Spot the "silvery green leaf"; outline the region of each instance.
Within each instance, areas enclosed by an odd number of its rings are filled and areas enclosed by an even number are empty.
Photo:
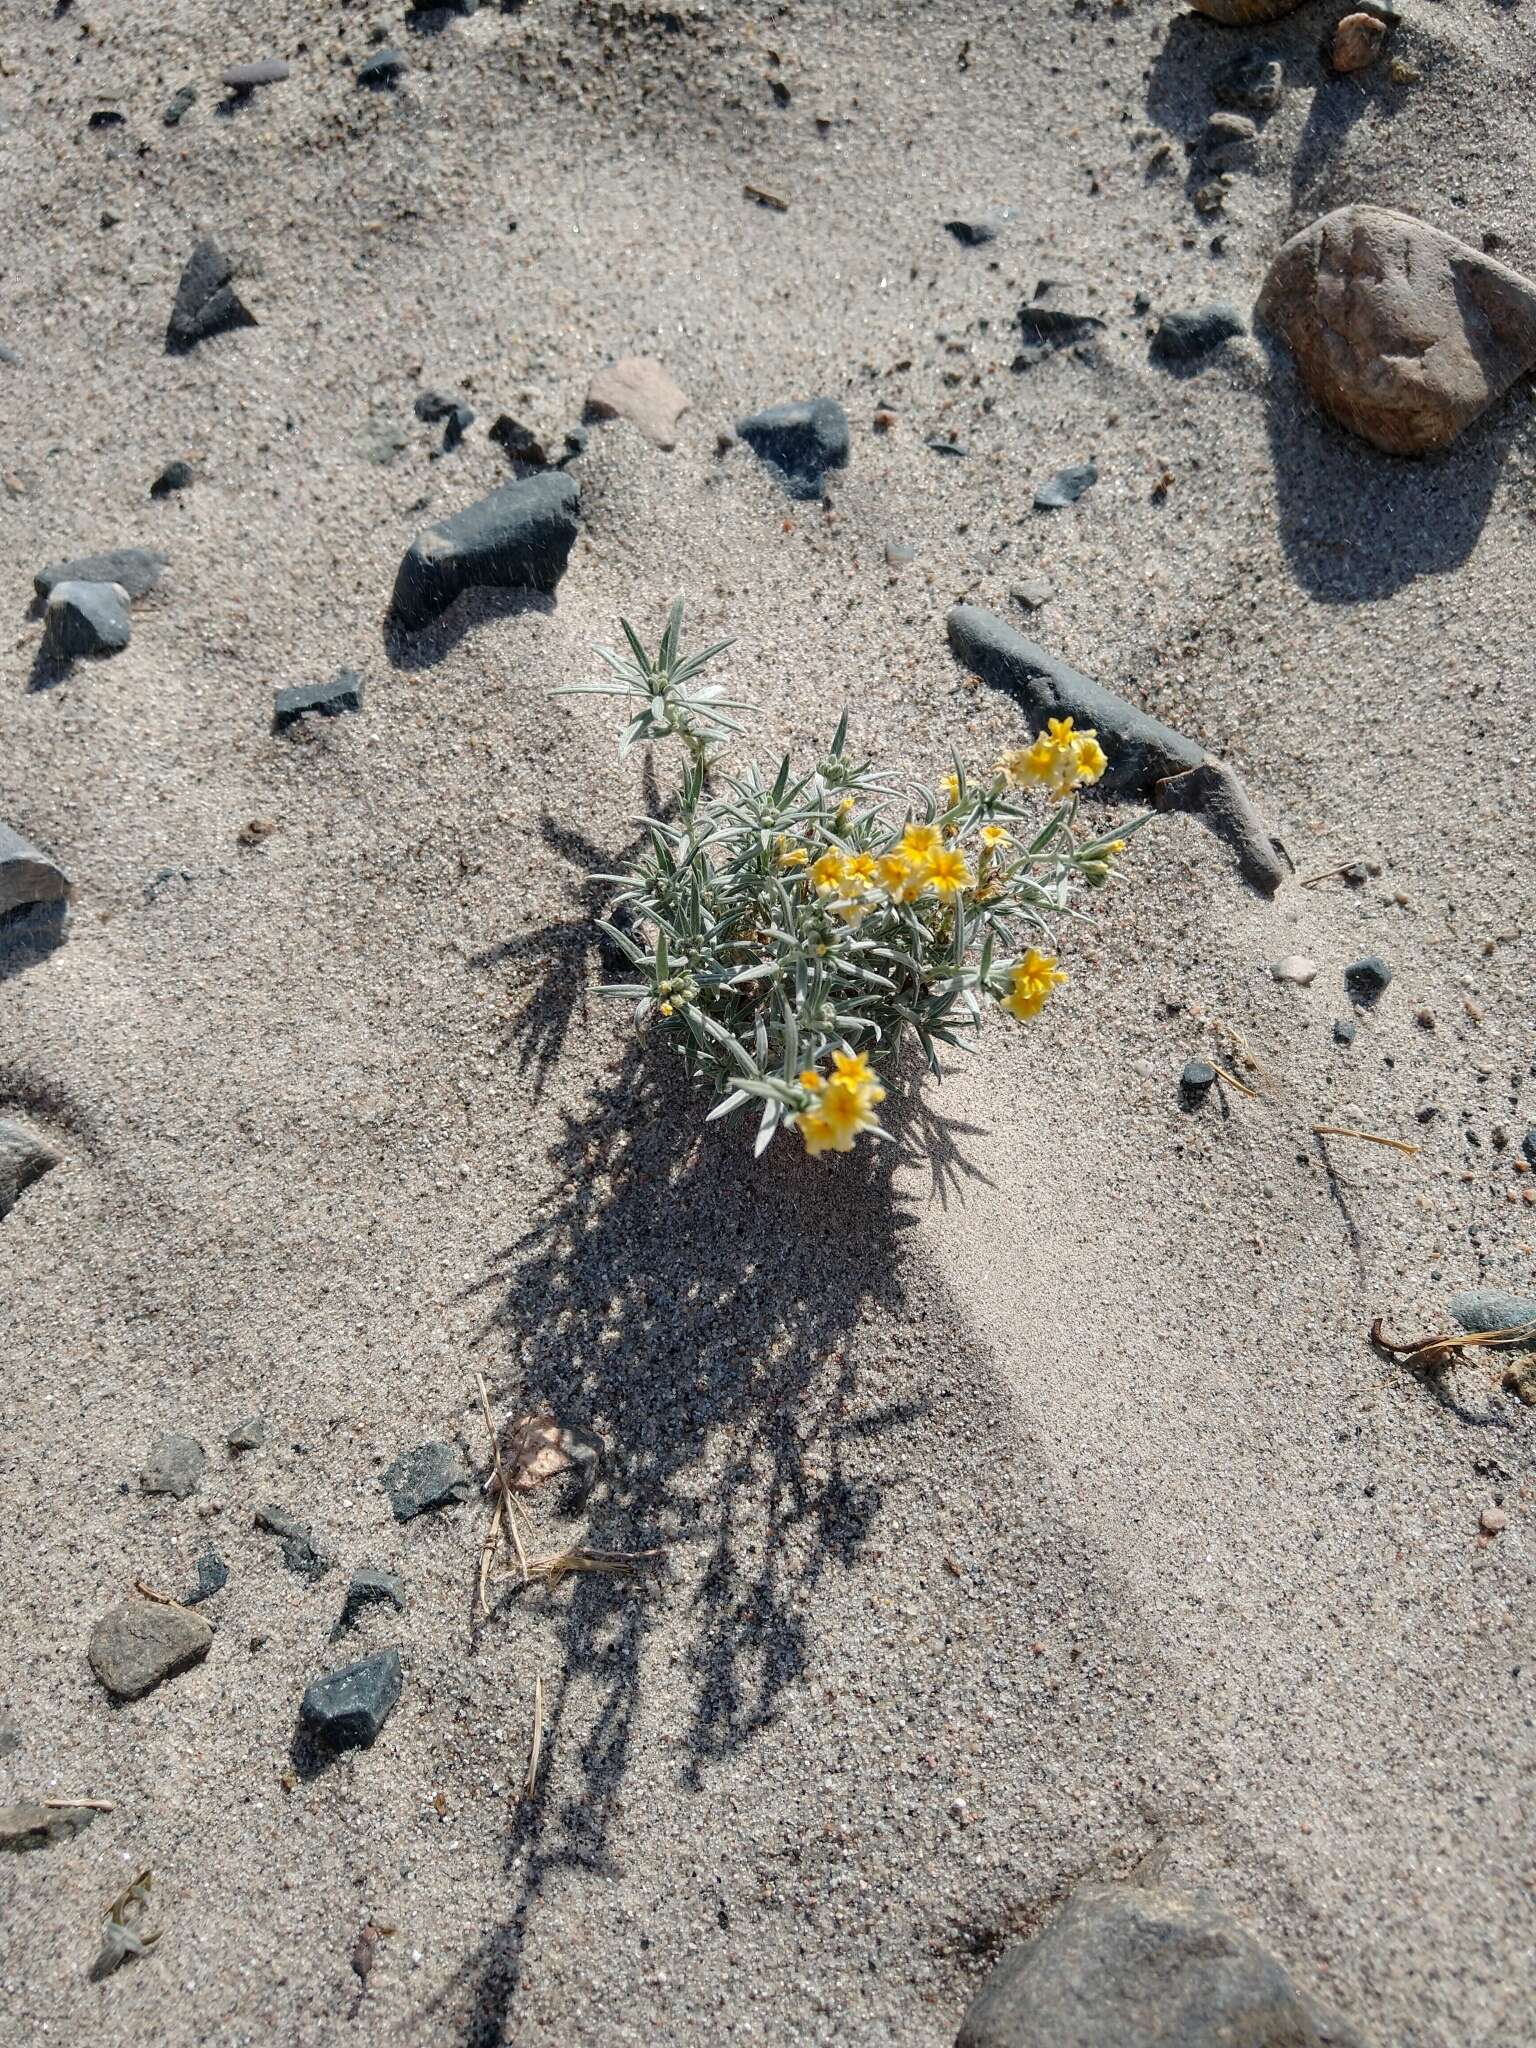
[[[706,1115],[706,1122],[720,1120],[746,1105],[752,1098],[745,1090],[734,1089]]]

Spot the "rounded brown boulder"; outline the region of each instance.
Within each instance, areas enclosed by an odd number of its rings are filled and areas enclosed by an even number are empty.
[[[1536,362],[1536,283],[1454,238],[1408,215],[1372,206],[1347,206],[1322,217],[1280,247],[1255,307],[1259,318],[1286,341],[1311,396],[1339,422],[1386,452],[1415,456],[1445,447]]]

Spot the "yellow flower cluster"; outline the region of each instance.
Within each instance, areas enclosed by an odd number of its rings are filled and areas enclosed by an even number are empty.
[[[1022,1021],[1037,1016],[1055,987],[1066,983],[1070,977],[1058,967],[1055,956],[1046,956],[1032,946],[1011,970],[1011,987],[1009,993],[1001,998],[1001,1007]]]
[[[1093,729],[1075,730],[1073,717],[1048,720],[1047,729],[1027,748],[1017,748],[1004,755],[997,766],[1016,785],[1033,783],[1045,786],[1054,795],[1062,799],[1081,786],[1099,781],[1109,763]]]
[[[833,1053],[834,1073],[830,1079],[809,1068],[799,1075],[800,1085],[812,1096],[812,1103],[792,1119],[801,1132],[808,1155],[817,1156],[829,1149],[849,1152],[858,1133],[878,1127],[874,1110],[887,1093],[876,1078],[865,1054]]]

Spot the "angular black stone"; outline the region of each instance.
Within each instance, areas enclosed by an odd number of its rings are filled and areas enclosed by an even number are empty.
[[[230,1568],[215,1550],[208,1550],[196,1559],[197,1587],[186,1596],[185,1604],[190,1606],[198,1604],[220,1592],[228,1582]]]
[[[309,1527],[277,1505],[269,1504],[256,1509],[254,1519],[256,1526],[278,1536],[284,1565],[298,1575],[316,1581],[330,1570],[334,1561],[314,1548]]]
[[[510,415],[500,414],[487,431],[487,438],[500,447],[510,460],[520,468],[544,469],[552,466],[545,443],[531,430]]]
[[[453,407],[445,422],[443,446],[446,451],[457,447],[477,416],[468,405],[460,404]]]
[[[433,423],[447,419],[461,401],[454,397],[430,389],[417,394],[413,402],[413,410],[417,419],[425,423]]]
[[[403,1522],[423,1512],[461,1502],[469,1498],[475,1484],[458,1446],[442,1441],[431,1441],[401,1455],[382,1475],[381,1482],[390,1499],[395,1517]]]
[[[300,1707],[300,1721],[312,1739],[332,1750],[371,1746],[400,1697],[403,1679],[399,1649],[389,1648],[350,1666],[317,1679],[305,1690]]]
[[[1110,763],[1094,790],[1103,794],[1147,794],[1155,782],[1199,766],[1206,758],[1202,749],[1119,696],[1071,668],[978,606],[955,606],[946,617],[950,645],[957,659],[991,686],[1006,689],[1022,701],[1034,730],[1043,730],[1049,718],[1071,715],[1080,726],[1096,730]]]
[[[826,472],[847,466],[850,446],[848,418],[842,406],[833,399],[819,398],[776,404],[737,422],[736,431],[766,465],[775,470],[789,495],[797,500],[813,500],[822,497]]]
[[[343,668],[330,684],[285,687],[276,691],[274,697],[273,731],[282,732],[310,712],[329,718],[362,709],[363,684],[356,672]]]
[[[1225,341],[1246,333],[1245,323],[1234,307],[1225,302],[1217,302],[1204,309],[1164,313],[1150,347],[1152,356],[1161,362],[1182,363],[1194,361],[1212,352]]]
[[[1216,1080],[1216,1071],[1207,1061],[1192,1059],[1186,1063],[1181,1074],[1181,1089],[1185,1099],[1192,1102],[1204,1099]]]
[[[577,533],[578,494],[575,483],[561,472],[545,472],[498,487],[486,497],[419,533],[400,564],[391,601],[392,618],[404,631],[416,631],[441,615],[462,591],[475,587],[553,591],[563,574]]]
[[[405,1603],[404,1587],[397,1576],[379,1567],[364,1567],[355,1572],[346,1594],[340,1615],[331,1633],[331,1640],[335,1641],[352,1627],[361,1613],[370,1605],[389,1604],[397,1611],[403,1610]]]
[[[162,117],[164,125],[171,127],[177,126],[197,99],[196,89],[189,83],[179,88],[165,108]]]
[[[1055,510],[1075,503],[1099,480],[1095,464],[1090,463],[1071,466],[1056,473],[1035,491],[1033,502],[1037,509]]]
[[[1352,1000],[1360,1007],[1372,1007],[1377,1003],[1393,978],[1393,970],[1378,956],[1363,956],[1345,967],[1343,977]]]
[[[1021,306],[1018,318],[1022,347],[1010,366],[1016,372],[1032,368],[1056,352],[1079,344],[1105,327],[1102,318],[1032,301]]]
[[[59,1163],[59,1155],[26,1127],[10,1120],[0,1119],[0,1218],[4,1218],[22,1194]]]
[[[108,654],[125,648],[132,634],[126,599],[120,588],[108,583],[65,582],[54,585],[46,604],[43,647],[46,654],[54,660],[67,661],[79,656]]]
[[[160,498],[189,487],[195,479],[195,472],[191,464],[182,459],[174,459],[166,465],[151,484],[149,493],[152,498]]]
[[[963,245],[968,247],[983,246],[992,242],[1015,217],[1015,210],[1006,206],[976,211],[966,216],[949,219],[943,223],[946,230]]]
[[[374,89],[391,87],[409,67],[407,58],[399,50],[388,48],[377,53],[362,64],[356,74],[357,84]]]
[[[155,588],[170,558],[163,553],[134,547],[129,547],[48,565],[34,576],[34,588],[38,597],[45,601],[58,584],[66,582],[117,584],[127,591],[130,598],[139,598]]]
[[[1207,1903],[1162,1890],[1129,1886],[1081,1888],[1040,1935],[1006,1952],[969,2006],[955,2048],[1154,2048],[1338,2048],[1358,2048],[1358,2036],[1314,2013],[1278,1961],[1238,1924]]]
[[[233,264],[213,240],[207,237],[196,244],[179,281],[167,336],[167,349],[173,353],[184,353],[196,344],[221,333],[258,324],[233,289]]]

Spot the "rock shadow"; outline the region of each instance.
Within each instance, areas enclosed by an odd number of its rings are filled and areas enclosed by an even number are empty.
[[[415,632],[404,631],[392,613],[386,614],[382,634],[383,649],[390,665],[398,671],[417,672],[435,667],[475,628],[495,620],[515,618],[531,612],[550,617],[555,611],[555,596],[530,589],[504,590],[476,587],[459,594],[439,617]]]
[[[43,904],[24,905],[0,917],[0,982],[21,974],[45,959],[64,942],[68,907],[62,900]]]
[[[826,1576],[858,1570],[884,1510],[887,1482],[871,1475],[868,1444],[922,1423],[927,1399],[885,1399],[864,1385],[880,1371],[860,1350],[860,1325],[900,1318],[905,1293],[897,1246],[914,1220],[892,1186],[899,1158],[930,1129],[921,1112],[895,1145],[863,1144],[848,1156],[811,1162],[786,1134],[754,1163],[750,1115],[703,1127],[703,1103],[668,1048],[633,1042],[581,1112],[570,1114],[549,1156],[552,1191],[524,1236],[494,1256],[475,1290],[491,1302],[480,1342],[508,1353],[495,1377],[500,1412],[546,1403],[575,1422],[601,1421],[610,1440],[609,1469],[590,1506],[586,1541],[603,1548],[669,1546],[681,1569],[667,1598],[692,1602],[681,1676],[688,1715],[679,1740],[680,1789],[700,1793],[712,1768],[769,1732],[814,1658],[806,1605]],[[645,1653],[658,1605],[646,1584],[580,1576],[550,1602],[561,1640],[545,1699],[545,1747],[577,1781],[519,1806],[505,1850],[518,1889],[507,1915],[468,1958],[452,1994],[463,2001],[465,2048],[489,2048],[509,2037],[526,1939],[541,1891],[562,1875],[611,1871],[611,1841],[646,1693]],[[967,1165],[956,1142],[944,1172],[963,1178]],[[532,1599],[514,1579],[502,1581],[502,1600]]]
[[[1469,558],[1482,530],[1507,453],[1518,429],[1517,408],[1506,395],[1441,454],[1399,458],[1378,450],[1323,415],[1309,399],[1282,344],[1259,329],[1271,359],[1266,421],[1275,476],[1280,537],[1288,564],[1301,588],[1326,603],[1351,604],[1381,600],[1421,577],[1455,569]]]

